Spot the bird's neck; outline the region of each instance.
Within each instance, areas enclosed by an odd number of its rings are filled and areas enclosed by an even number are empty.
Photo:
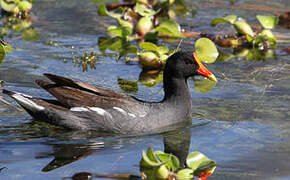
[[[172,77],[169,75],[165,73],[163,82],[165,94],[163,102],[168,102],[183,103],[190,104],[191,106],[191,98],[187,83],[187,79],[181,78]]]

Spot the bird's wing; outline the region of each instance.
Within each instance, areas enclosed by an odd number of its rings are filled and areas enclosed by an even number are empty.
[[[87,106],[92,107],[98,107],[102,108],[107,109],[114,107],[118,107],[127,108],[133,107],[140,103],[139,101],[132,97],[128,95],[122,93],[118,93],[114,91],[98,87],[90,84],[72,80],[67,78],[55,75],[49,74],[43,74],[52,81],[36,80],[36,83],[41,87],[47,91],[52,95],[58,99],[58,101],[68,108],[77,107],[83,107]]]

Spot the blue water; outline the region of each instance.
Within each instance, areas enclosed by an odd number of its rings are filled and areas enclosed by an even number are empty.
[[[290,78],[290,55],[281,49],[290,46],[290,43],[280,43],[275,51],[277,59],[270,58],[265,61],[246,60],[242,58],[233,58],[225,62],[217,62],[207,66],[216,75],[219,81],[216,87],[207,93],[199,93],[194,90],[194,83],[190,80],[189,85],[192,93],[193,109],[193,126],[166,133],[129,137],[101,137],[96,134],[80,132],[68,132],[33,121],[29,115],[23,111],[0,102],[0,167],[7,167],[0,172],[0,179],[60,179],[64,177],[70,177],[79,172],[87,172],[101,174],[120,174],[125,173],[140,174],[138,166],[142,151],[151,145],[154,150],[164,150],[164,139],[168,148],[172,142],[174,147],[181,147],[178,151],[182,154],[186,153],[186,147],[189,146],[189,151],[200,151],[217,162],[217,167],[210,179],[290,179],[290,86],[289,82]],[[111,51],[109,56],[100,56],[96,64],[96,69],[83,72],[81,68],[73,67],[72,57],[81,55],[86,51],[100,53],[98,47],[98,38],[106,35],[102,23],[113,24],[111,19],[97,16],[95,5],[89,1],[40,0],[35,2],[33,9],[33,26],[42,36],[41,40],[35,41],[23,41],[18,33],[4,39],[16,49],[8,54],[5,60],[0,66],[0,79],[5,80],[6,88],[39,97],[50,98],[49,94],[39,88],[33,83],[35,79],[42,78],[42,73],[52,73],[84,81],[123,92],[118,85],[118,78],[137,81],[141,68],[137,65],[128,65],[123,61],[116,62],[116,55]],[[228,1],[188,1],[188,5],[197,7],[197,15],[179,18],[180,23],[194,30],[214,30],[208,25],[209,21],[215,17],[233,13],[240,15],[253,22],[256,14],[268,14],[273,12],[267,9],[263,11],[243,8],[238,9],[230,6]],[[130,93],[139,98],[147,100],[161,100],[163,95],[162,83],[148,89],[140,83],[138,92]],[[275,8],[278,14],[290,8],[289,1],[257,1],[237,1],[237,5],[252,4],[259,6]],[[290,30],[279,26],[274,32],[290,36]],[[193,48],[194,39],[185,40],[184,48]],[[5,100],[16,106],[10,98],[4,96]],[[54,45],[48,45],[47,41],[52,41]]]

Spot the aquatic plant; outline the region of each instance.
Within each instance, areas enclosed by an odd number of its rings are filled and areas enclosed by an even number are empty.
[[[173,179],[182,180],[191,180],[195,178],[199,180],[206,180],[214,171],[216,167],[216,162],[210,159],[202,153],[198,152],[192,152],[187,156],[186,161],[186,167],[184,167],[180,163],[179,159],[175,155],[166,153],[162,151],[153,151],[152,147],[148,147],[147,152],[143,151],[142,154],[142,158],[139,163],[140,169],[140,175],[124,174],[109,174],[105,175],[103,174],[96,174],[87,172],[83,172],[77,173],[73,175],[72,179],[84,179],[99,178],[122,179],[139,179],[156,180],[154,179],[163,180],[175,180]],[[66,177],[70,179],[72,178]]]
[[[247,23],[245,19],[238,17],[235,15],[229,15],[221,18],[216,18],[211,21],[211,26],[215,26],[221,23],[228,23],[233,25],[238,34],[228,35],[218,35],[212,36],[204,34],[204,36],[211,38],[214,42],[221,46],[226,47],[232,47],[234,48],[243,46],[244,47],[252,47],[257,48],[261,50],[265,50],[276,47],[276,38],[271,31],[278,23],[279,18],[276,16],[266,16],[258,15],[256,16],[258,20],[262,27],[263,28],[257,27],[255,32],[252,27]]]
[[[203,154],[199,152],[193,152],[188,155],[186,159],[186,168],[180,169],[180,164],[178,158],[172,154],[169,154],[162,151],[153,151],[151,147],[148,147],[147,152],[143,151],[142,154],[142,158],[140,164],[141,172],[144,172],[144,179],[180,179],[187,180],[192,179],[197,176],[200,180],[204,180],[214,172],[216,166],[216,162],[210,159]]]

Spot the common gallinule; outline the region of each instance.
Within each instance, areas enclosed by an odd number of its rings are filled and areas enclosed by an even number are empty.
[[[211,80],[216,81],[215,77],[201,62],[197,57],[195,53],[179,51],[169,57],[165,66],[163,83],[165,94],[164,99],[160,102],[146,102],[125,94],[102,88],[89,84],[50,74],[43,74],[51,81],[40,80],[36,80],[36,83],[51,94],[58,100],[51,100],[36,98],[23,94],[6,90],[3,90],[3,93],[8,95],[18,102],[34,119],[71,129],[86,130],[93,130],[103,132],[130,134],[151,132],[157,130],[176,124],[180,123],[191,117],[191,98],[187,83],[187,79],[191,76],[200,75],[204,76]]]

